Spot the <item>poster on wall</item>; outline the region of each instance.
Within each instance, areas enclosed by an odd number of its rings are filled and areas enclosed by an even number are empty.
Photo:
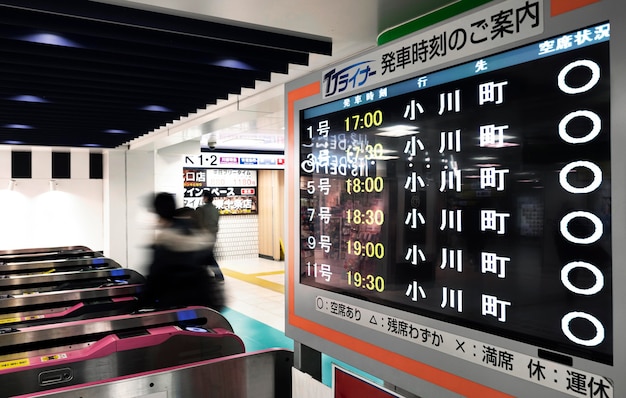
[[[213,203],[220,211],[221,215],[257,214],[257,201],[258,197],[257,182],[257,171],[248,169],[212,169],[192,167],[183,167],[184,194],[183,205],[192,208],[196,208],[202,204],[202,195],[205,190],[210,191],[214,197]]]

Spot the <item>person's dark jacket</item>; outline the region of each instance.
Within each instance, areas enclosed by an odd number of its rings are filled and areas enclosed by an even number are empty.
[[[208,239],[205,233],[193,227],[189,219],[173,218],[168,226],[157,232],[153,248],[153,257],[146,280],[146,286],[143,306],[166,307],[200,305],[214,308],[212,292],[214,282],[201,262],[201,256],[208,248]]]

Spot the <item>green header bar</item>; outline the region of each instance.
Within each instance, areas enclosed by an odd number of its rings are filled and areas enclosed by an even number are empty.
[[[420,30],[437,23],[456,16],[462,13],[492,1],[493,0],[459,0],[459,1],[418,18],[409,21],[403,24],[380,33],[377,40],[379,46],[413,33]]]

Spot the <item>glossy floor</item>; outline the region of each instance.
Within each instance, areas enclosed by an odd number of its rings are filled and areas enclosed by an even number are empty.
[[[236,334],[243,340],[248,352],[271,348],[285,348],[293,350],[293,340],[284,334],[285,316],[285,299],[284,295],[285,265],[284,261],[276,261],[259,258],[229,259],[221,258],[218,262],[225,277],[224,288],[227,302],[226,309],[221,312],[227,318]],[[321,358],[322,366],[322,382],[330,387],[332,382],[332,362],[340,366],[380,384],[382,381],[347,364],[323,354]]]
[[[242,259],[219,259],[220,267],[225,276],[225,282],[224,286],[228,308],[265,324],[279,331],[284,332],[285,314],[284,287],[285,270],[283,261],[276,261],[259,258],[246,258]]]
[[[284,262],[256,258],[231,260],[220,259],[219,264],[225,278],[224,286],[226,298],[226,309],[221,312],[229,321],[235,332],[244,342],[247,352],[251,352],[271,348],[285,348],[293,350],[293,340],[285,336],[284,331],[285,318],[284,285]]]

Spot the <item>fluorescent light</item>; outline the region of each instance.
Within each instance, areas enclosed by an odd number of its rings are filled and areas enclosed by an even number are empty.
[[[401,137],[415,134],[419,132],[418,127],[410,125],[394,125],[392,126],[384,127],[379,129],[379,132],[375,134],[379,136],[394,137]]]
[[[382,161],[395,160],[400,158],[398,156],[388,155],[379,155],[381,156],[376,156],[371,158],[370,160]]]
[[[497,148],[512,147],[516,147],[521,145],[518,143],[504,142],[501,144],[486,144],[481,147],[488,148]]]

